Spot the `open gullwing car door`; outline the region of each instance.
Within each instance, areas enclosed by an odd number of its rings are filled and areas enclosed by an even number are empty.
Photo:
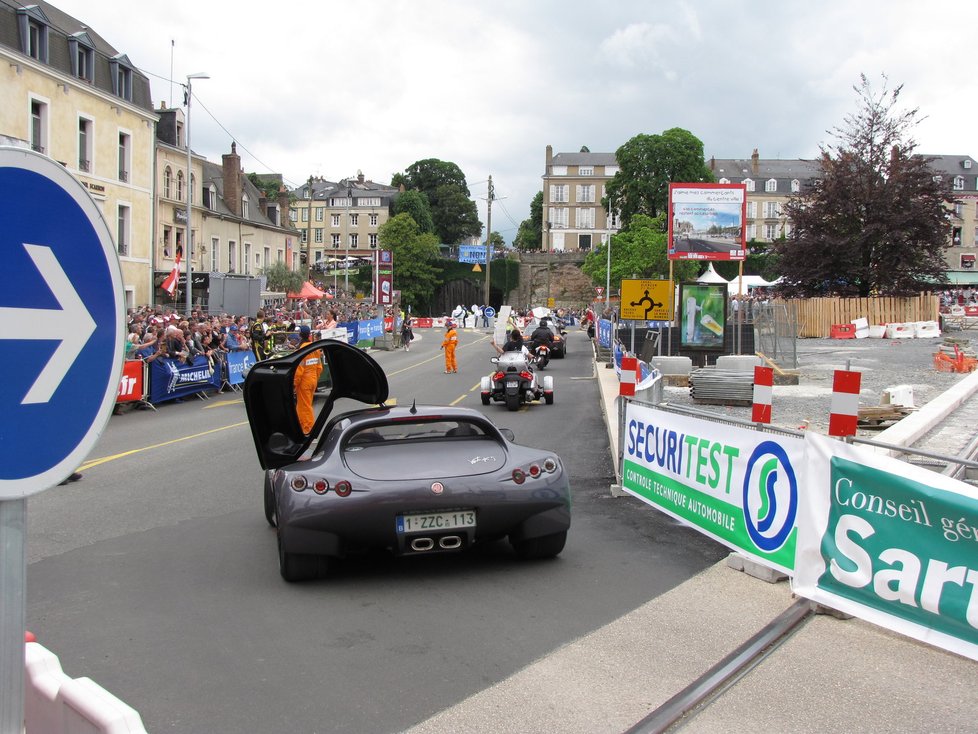
[[[283,356],[259,362],[249,371],[244,384],[244,401],[259,460],[263,469],[275,469],[297,461],[321,431],[336,401],[343,397],[369,404],[382,404],[388,399],[389,389],[386,375],[378,363],[365,352],[342,341],[327,339],[318,341]],[[330,386],[325,401],[318,410],[314,426],[308,435],[303,433],[297,416],[293,381],[296,369],[305,356],[317,351],[321,351]]]

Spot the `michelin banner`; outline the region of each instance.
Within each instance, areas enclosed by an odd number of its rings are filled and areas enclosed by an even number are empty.
[[[804,470],[804,441],[799,438],[749,430],[726,424],[705,421],[628,402],[623,440],[622,489],[758,562],[788,574],[793,573],[797,535],[796,522],[799,500],[799,472]]]
[[[978,491],[970,485],[918,467],[838,441],[812,434],[807,435],[808,453],[806,484],[799,520],[798,546],[792,590],[803,597],[978,661]]]
[[[150,363],[150,391],[149,402],[156,404],[170,400],[181,398],[209,389],[219,389],[223,383],[222,371],[219,364],[215,366],[211,365],[205,356],[197,356],[190,365],[182,360],[162,358],[154,360]]]

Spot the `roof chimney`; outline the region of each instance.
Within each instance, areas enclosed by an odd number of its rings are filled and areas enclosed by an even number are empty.
[[[551,145],[546,145],[545,175],[551,175],[552,171],[553,150]]]
[[[222,155],[222,167],[224,187],[223,195],[226,206],[236,216],[241,216],[241,201],[242,187],[240,179],[240,157],[236,151],[236,143],[232,141],[230,153]]]
[[[711,156],[710,162],[709,165],[711,171],[715,171],[716,165],[716,161],[715,156]]]
[[[758,150],[759,149],[755,148],[752,153],[751,158],[752,164],[751,162],[752,174],[756,176],[759,174],[759,155]]]

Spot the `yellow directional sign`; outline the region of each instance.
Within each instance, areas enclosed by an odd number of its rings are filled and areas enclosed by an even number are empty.
[[[620,319],[624,320],[652,321],[672,321],[674,312],[673,307],[673,293],[674,289],[672,280],[655,280],[629,279],[621,281]]]

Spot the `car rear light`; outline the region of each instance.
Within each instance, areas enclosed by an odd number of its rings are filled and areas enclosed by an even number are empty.
[[[520,377],[528,380],[532,379],[532,376],[530,372],[524,370],[520,372]]]
[[[300,475],[296,475],[291,478],[290,485],[293,490],[297,492],[301,492],[308,486],[307,481],[305,477]]]
[[[543,464],[543,469],[549,473],[556,471],[557,467],[557,463],[555,459],[551,458],[547,458]]]
[[[528,472],[533,479],[539,477],[541,473],[541,470],[539,466],[535,464],[530,465]]]
[[[350,482],[346,480],[339,480],[334,487],[334,492],[341,497],[346,497],[350,495],[352,491],[352,486]]]
[[[526,478],[526,474],[522,470],[517,468],[513,470],[512,475],[512,480],[517,484],[523,484]]]
[[[329,483],[322,479],[318,479],[313,485],[313,489],[315,493],[322,495],[328,491],[329,487]]]
[[[494,373],[493,378],[494,381],[498,381],[503,380],[505,376],[504,372],[499,371],[499,372]]]

